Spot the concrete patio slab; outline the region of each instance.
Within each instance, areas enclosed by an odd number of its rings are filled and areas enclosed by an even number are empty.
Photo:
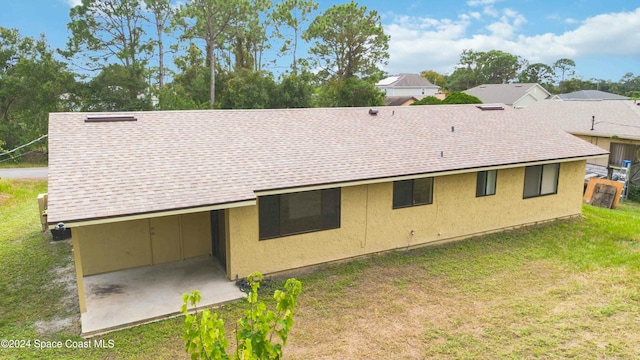
[[[208,256],[153,266],[143,267],[84,277],[87,311],[81,315],[82,336],[92,336],[127,327],[151,322],[178,315],[182,302],[183,293],[198,289],[202,297],[201,306],[211,306],[218,305],[246,297],[233,282],[227,279],[217,259]]]

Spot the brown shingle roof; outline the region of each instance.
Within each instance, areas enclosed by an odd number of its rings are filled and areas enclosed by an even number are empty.
[[[617,136],[624,139],[633,139],[640,140],[640,107],[630,100],[574,101],[544,100],[520,110],[533,121],[545,122],[548,126],[558,128],[574,134],[589,135],[605,137]],[[594,130],[591,130],[592,118],[595,117]]]
[[[49,124],[49,222],[82,220],[211,205],[256,198],[254,191],[390,177],[395,176],[603,154],[603,150],[556,129],[521,121],[518,111],[508,108],[501,111],[482,111],[472,105],[447,105],[443,106],[381,107],[376,116],[369,115],[369,108],[338,108],[318,109],[133,112],[138,121],[85,123],[86,113],[52,113]]]
[[[386,106],[399,106],[403,105],[408,102],[414,102],[420,100],[415,96],[386,96],[384,100]]]

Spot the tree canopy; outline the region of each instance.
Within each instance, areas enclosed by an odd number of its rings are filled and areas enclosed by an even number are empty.
[[[333,78],[344,80],[355,77],[365,77],[373,75],[379,71],[379,66],[387,64],[389,44],[389,36],[384,33],[378,13],[374,10],[369,11],[365,6],[358,6],[354,1],[348,3],[331,7],[322,15],[315,18],[303,36],[307,40],[314,40],[309,53],[316,56],[316,62],[321,69],[320,74],[323,78]]]
[[[65,63],[55,59],[53,51],[49,48],[44,37],[36,39],[21,36],[17,30],[0,27],[0,149],[10,149],[39,137],[47,134],[48,112],[71,110],[71,92],[75,85],[74,77]]]
[[[81,0],[80,5],[70,8],[69,37],[64,49],[50,49],[45,38],[22,37],[16,29],[0,28],[0,148],[9,149],[46,134],[48,113],[52,111],[112,111],[194,109],[286,108],[324,106],[378,106],[383,104],[384,94],[373,85],[387,75],[384,70],[389,58],[389,37],[384,31],[379,13],[353,1],[332,6],[320,13],[315,0]],[[497,49],[486,51],[467,49],[462,52],[455,68],[450,74],[441,74],[433,70],[424,70],[421,75],[449,95],[443,103],[474,101],[454,93],[485,83],[538,82],[552,93],[595,89],[633,97],[640,97],[640,76],[629,72],[617,81],[576,77],[577,64],[571,59],[562,58],[552,63],[530,63],[521,57]],[[438,104],[437,99],[426,98],[418,103]]]
[[[479,52],[471,50],[465,50],[461,53],[459,62],[457,67],[451,75],[447,78],[446,87],[452,91],[458,91],[463,90],[483,84],[497,84],[510,82],[516,78],[524,62],[523,58],[498,50],[493,50],[486,52]]]

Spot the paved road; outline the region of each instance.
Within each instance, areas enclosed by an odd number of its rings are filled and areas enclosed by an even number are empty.
[[[25,178],[38,179],[47,179],[48,175],[48,167],[38,167],[36,168],[0,168],[0,178],[20,178],[27,179]]]

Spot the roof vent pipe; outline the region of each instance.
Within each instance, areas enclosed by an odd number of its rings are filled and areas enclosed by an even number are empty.
[[[592,122],[591,131],[595,130],[594,129],[595,120],[595,116],[592,116]]]
[[[455,132],[455,127],[453,126],[451,126],[451,131],[452,133]]]

